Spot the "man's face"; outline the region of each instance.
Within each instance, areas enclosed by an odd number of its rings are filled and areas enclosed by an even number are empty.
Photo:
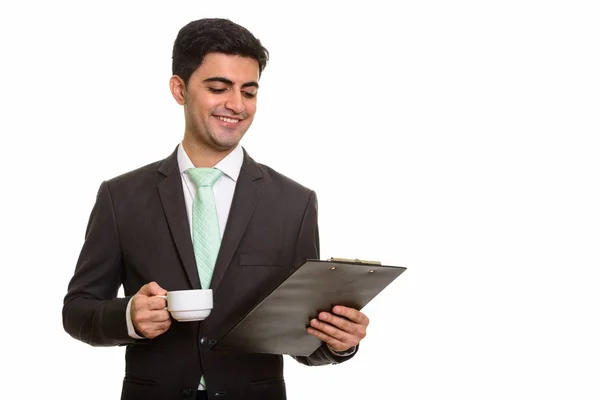
[[[199,68],[192,74],[184,91],[184,106],[186,125],[185,135],[190,137],[197,144],[209,150],[215,150],[219,152],[232,150],[239,142],[252,123],[256,110],[259,73],[259,66],[257,61],[251,58],[215,53],[209,53],[204,59]]]

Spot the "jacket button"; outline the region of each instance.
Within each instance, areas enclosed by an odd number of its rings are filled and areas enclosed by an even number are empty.
[[[206,337],[202,337],[200,340],[201,347],[202,346],[207,346],[209,343],[209,339]]]
[[[186,388],[188,389],[183,389],[180,394],[182,395],[180,396],[186,398],[191,397],[193,391],[191,390],[193,389]]]

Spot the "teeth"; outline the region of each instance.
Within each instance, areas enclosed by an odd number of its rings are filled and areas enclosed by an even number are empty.
[[[237,123],[241,120],[238,119],[236,119],[225,117],[219,116],[216,118],[218,118],[223,121],[229,123]]]

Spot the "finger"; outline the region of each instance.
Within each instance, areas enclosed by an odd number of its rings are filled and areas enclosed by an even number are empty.
[[[326,312],[322,312],[318,314],[318,319],[329,324],[334,326],[347,332],[350,332],[354,330],[356,325],[358,325],[346,318],[337,316]]]
[[[137,294],[144,296],[150,296],[152,295],[150,287],[150,285],[157,283],[155,282],[151,282],[144,285],[138,290]]]
[[[152,339],[162,334],[170,328],[171,322],[170,320],[161,324],[154,324],[142,325],[142,331],[139,332],[143,334],[145,338]]]
[[[146,337],[153,334],[157,332],[163,332],[167,330],[170,326],[171,324],[170,319],[169,321],[157,322],[147,322],[139,324],[139,328],[140,327],[142,332],[144,332]]]
[[[148,299],[147,303],[150,310],[161,310],[167,307],[167,303],[165,298],[158,296],[151,296],[153,297],[148,297]]]
[[[148,283],[141,287],[138,293],[147,296],[149,296],[166,295],[167,291],[158,285],[156,282],[153,281]]]
[[[163,330],[167,329],[171,324],[171,320],[170,315],[167,314],[166,320],[164,315],[156,315],[152,314],[147,316],[147,318],[134,321],[134,326],[140,330],[147,333],[157,330]]]
[[[349,335],[345,332],[333,326],[323,322],[316,319],[312,319],[310,325],[311,327],[324,333],[328,336],[341,342],[347,342],[349,339]]]
[[[330,336],[319,330],[309,327],[307,329],[308,333],[318,338],[329,345],[335,349],[345,349],[350,347],[342,342]]]
[[[133,296],[131,309],[132,313],[138,313],[153,310],[164,309],[166,306],[166,300],[161,297],[155,296],[146,296],[140,293]]]
[[[171,318],[168,318],[167,320],[156,325],[156,330],[160,332],[161,333],[163,333],[169,329],[171,325]]]
[[[332,311],[336,314],[346,318],[360,325],[367,327],[370,321],[367,316],[363,313],[355,309],[347,307],[337,305],[337,306],[333,307]]]
[[[149,321],[161,323],[160,322],[170,321],[168,322],[170,323],[171,316],[169,312],[165,310],[159,310],[157,311],[151,311],[150,314]]]
[[[147,285],[149,285],[149,289],[151,294],[155,296],[164,295],[168,294],[167,293],[167,290],[164,289],[155,282],[151,282]]]
[[[359,324],[353,322],[346,318],[333,315],[333,314],[322,312],[318,316],[320,320],[341,330],[351,335],[360,337],[362,340],[366,335],[366,327]]]
[[[148,324],[159,323],[164,322],[170,320],[170,315],[168,311],[164,310],[155,310],[151,311],[147,310],[140,310],[142,311],[135,312],[132,316],[132,320],[139,325]]]

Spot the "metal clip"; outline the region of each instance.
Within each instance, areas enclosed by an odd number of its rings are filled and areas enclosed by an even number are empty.
[[[352,263],[356,264],[377,265],[381,265],[381,262],[377,261],[364,260],[358,259],[335,258],[333,258],[333,257],[328,260],[328,261],[337,262]]]

